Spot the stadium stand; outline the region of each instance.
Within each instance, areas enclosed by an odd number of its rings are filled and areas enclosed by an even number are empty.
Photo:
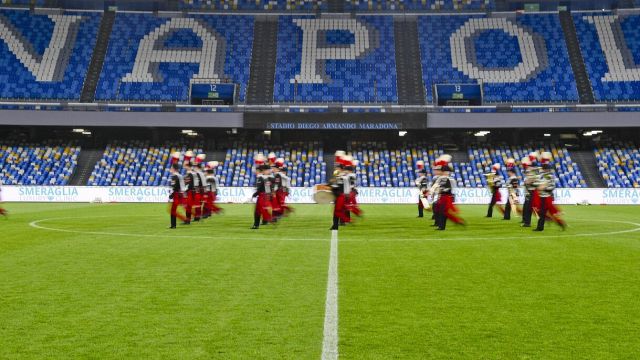
[[[360,186],[367,187],[411,187],[416,177],[416,161],[423,160],[427,165],[429,178],[431,177],[430,164],[445,151],[441,148],[427,143],[407,143],[397,148],[389,148],[385,142],[351,142],[348,147],[354,158],[360,161],[356,171],[358,176]],[[518,160],[536,150],[543,152],[543,147],[531,145],[526,147],[511,147],[502,145],[494,147],[486,147],[472,146],[467,149],[468,160],[454,159],[454,175],[459,187],[486,187],[486,179],[484,175],[489,172],[492,164],[499,163],[503,166],[503,176],[507,177],[505,164],[507,159],[512,157]],[[560,187],[575,188],[588,187],[577,164],[573,162],[567,149],[556,145],[548,147],[554,157],[554,164]],[[518,176],[523,175],[518,168]]]
[[[272,151],[279,157],[284,158],[287,165],[287,173],[291,180],[291,186],[308,187],[327,182],[327,166],[324,160],[324,152],[321,142],[293,142],[283,144],[283,146],[268,146],[263,144],[247,143],[234,143],[232,148],[228,149],[223,164],[218,168],[217,172],[221,184],[228,186],[251,186],[255,185],[254,157],[259,153],[266,155]]]
[[[101,100],[130,101],[169,101],[184,102],[189,100],[189,85],[191,80],[209,82],[232,82],[240,85],[238,97],[240,101],[244,101],[249,73],[253,36],[253,17],[248,16],[204,15],[192,15],[187,18],[165,18],[146,13],[118,13],[116,18],[102,72],[96,93],[96,99]],[[198,64],[201,57],[215,59]]]
[[[455,11],[472,10],[483,11],[492,10],[495,8],[493,0],[347,0],[345,8],[350,11]]]
[[[319,10],[328,10],[326,1],[322,0],[181,0],[179,3],[179,8],[185,10],[227,11],[294,11],[307,12]]]
[[[170,177],[169,168],[171,154],[176,151],[184,152],[190,149],[196,153],[202,153],[202,144],[187,144],[183,142],[170,142],[158,147],[150,145],[148,141],[131,141],[127,142],[113,142],[106,147],[102,159],[96,164],[88,181],[87,186],[109,186],[113,185],[124,186],[167,186]]]
[[[390,148],[386,142],[360,142],[354,141],[349,143],[347,149],[359,163],[356,170],[359,186],[368,187],[412,187],[416,178],[416,162],[420,160],[425,161],[427,168],[444,152],[441,148],[423,143],[409,143],[397,148]],[[428,172],[428,177],[431,181],[431,172]]]
[[[9,140],[0,145],[0,183],[7,185],[67,185],[70,178],[77,164],[77,159],[80,152],[80,147],[70,143],[64,144],[54,141],[49,141],[36,144],[27,142]]]
[[[0,0],[0,5],[16,5],[29,6],[33,5],[37,7],[41,7],[45,5],[46,1],[44,0]]]
[[[640,147],[633,143],[629,142],[610,142],[595,147],[594,152],[597,162],[598,169],[608,188],[621,188],[632,187],[636,188],[640,187],[640,152]]]
[[[492,164],[499,163],[502,165],[502,175],[507,179],[506,166],[506,160],[513,157],[517,161],[526,156],[531,152],[538,151],[541,153],[547,151],[551,152],[553,156],[553,165],[555,168],[555,174],[558,179],[558,187],[569,188],[586,188],[587,184],[577,164],[572,160],[568,149],[556,144],[531,144],[526,146],[520,147],[502,145],[489,147],[470,146],[467,150],[469,158],[469,163],[458,163],[459,169],[456,169],[456,174],[461,174],[463,181],[458,185],[468,187],[483,187],[487,186],[484,174],[488,173]],[[522,178],[523,175],[519,167],[516,173]]]
[[[327,103],[335,102],[358,103],[396,103],[398,99],[396,87],[395,52],[393,29],[393,18],[384,16],[360,16],[353,18],[326,18],[317,19],[313,17],[295,18],[281,15],[279,22],[277,61],[275,80],[274,97],[276,102],[304,102]],[[316,32],[318,36],[311,36],[311,32]],[[307,28],[305,37],[302,27]]]
[[[640,100],[640,57],[640,19],[640,15],[613,15],[609,13],[595,15],[591,13],[577,13],[573,15],[582,52],[589,55],[584,56],[586,68],[589,74],[594,94],[597,101],[629,101]]]
[[[79,99],[93,49],[101,15],[97,13],[79,13],[67,12],[63,14],[49,15],[34,14],[26,10],[14,10],[0,9],[0,98],[7,99],[36,100],[65,99]]]
[[[526,103],[531,102],[574,102],[579,99],[559,19],[556,14],[536,14],[534,15],[518,15],[515,21],[506,18],[462,15],[458,16],[420,16],[419,21],[420,45],[427,102],[434,102],[433,86],[440,83],[483,83],[485,102],[501,103],[506,102]]]

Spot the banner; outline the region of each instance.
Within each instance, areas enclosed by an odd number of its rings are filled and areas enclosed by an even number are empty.
[[[157,203],[168,202],[170,188],[160,187],[132,187],[114,186],[110,187],[68,186],[2,186],[2,200],[13,202],[112,202],[135,203]],[[640,204],[640,188],[603,188],[577,189],[559,188],[554,192],[556,204],[584,204],[631,205]],[[364,187],[358,189],[358,202],[364,204],[418,204],[418,188]],[[221,187],[218,193],[218,202],[223,203],[248,203],[253,202],[252,196],[255,189],[248,187]],[[456,188],[455,193],[455,203],[460,204],[488,204],[490,197],[489,191],[485,188]],[[288,203],[313,203],[313,188],[292,188],[288,198]],[[503,199],[507,199],[507,190],[503,188]],[[521,203],[525,199],[521,192]]]

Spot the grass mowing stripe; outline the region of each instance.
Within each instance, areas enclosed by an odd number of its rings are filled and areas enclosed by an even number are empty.
[[[332,230],[331,239],[329,265],[328,270],[327,291],[325,309],[323,340],[322,360],[333,360],[338,359],[338,230]]]

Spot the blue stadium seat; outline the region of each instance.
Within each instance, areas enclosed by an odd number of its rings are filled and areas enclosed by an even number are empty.
[[[567,149],[561,146],[553,144],[550,145],[537,144],[520,147],[510,146],[495,146],[490,149],[485,147],[471,146],[468,150],[469,162],[456,164],[460,167],[460,172],[464,186],[475,187],[487,187],[485,174],[489,172],[492,164],[498,163],[502,165],[501,174],[507,179],[506,166],[506,160],[513,157],[519,164],[519,160],[526,156],[531,152],[538,151],[541,153],[547,151],[551,152],[553,156],[553,164],[558,182],[557,186],[564,188],[585,188],[587,185],[577,163],[573,162]],[[523,175],[520,167],[516,167],[516,171],[518,176],[522,179]]]
[[[0,145],[0,183],[8,185],[67,185],[70,178],[77,164],[77,160],[80,152],[80,147],[72,144],[60,144],[53,141],[37,144],[15,141],[8,141]]]
[[[503,18],[488,18],[483,15],[471,16],[467,15],[451,16],[419,16],[420,46],[427,102],[434,102],[433,86],[442,83],[483,83],[484,101],[493,103],[514,102],[520,103],[541,102],[578,101],[578,94],[560,24],[557,14],[518,15],[515,21]],[[524,39],[521,45],[514,34]],[[469,65],[475,59],[475,68]]]
[[[605,183],[610,188],[625,188],[627,187],[640,188],[640,167],[637,165],[640,164],[640,147],[633,143],[613,142],[610,142],[597,146],[594,150],[598,168]]]
[[[148,14],[118,13],[116,17],[99,83],[96,92],[96,99],[101,100],[139,101],[148,102],[168,101],[185,102],[189,100],[189,85],[192,78],[199,73],[199,64],[186,62],[191,49],[202,50],[204,41],[191,30],[192,23],[201,24],[206,31],[218,33],[215,37],[218,42],[216,51],[224,50],[224,54],[217,53],[216,61],[224,61],[223,73],[221,81],[233,82],[240,85],[238,97],[240,102],[244,101],[249,74],[253,37],[253,16],[192,15],[187,18],[163,18]],[[164,36],[164,50],[171,49],[176,51],[171,56],[171,63],[160,63],[158,67],[151,66],[150,70],[155,77],[151,82],[138,78],[138,74],[130,74],[133,70],[141,39],[148,34],[159,29],[166,29],[168,24],[173,24],[177,27],[188,27],[188,29],[171,28]],[[142,59],[148,58],[149,53],[139,54]]]
[[[167,142],[161,147],[150,146],[148,141],[132,141],[128,142],[115,142],[108,145],[104,152],[101,160],[96,163],[87,183],[90,186],[168,186],[170,177],[169,167],[172,153],[178,151],[182,153],[190,150],[197,154],[202,152],[202,144],[188,144],[177,142]]]
[[[17,45],[10,48],[5,40],[0,40],[0,99],[45,100],[75,100],[79,99],[95,43],[101,15],[93,12],[66,12],[62,15],[43,15],[31,13],[27,10],[14,10],[0,9],[0,22],[5,30],[2,38],[12,38],[11,44]],[[57,21],[60,31],[52,40]],[[50,50],[45,59],[42,58],[48,48]],[[80,19],[68,20],[75,16],[80,16]],[[61,24],[68,24],[67,28]],[[21,44],[22,40],[27,44]]]
[[[353,141],[348,146],[347,150],[359,163],[356,169],[358,181],[358,186],[365,187],[414,187],[417,174],[416,161],[424,161],[428,170],[428,177],[431,181],[430,164],[434,163],[436,158],[443,154],[443,149],[433,145],[418,142],[405,144],[399,148],[389,148],[385,142],[361,142]]]
[[[354,19],[326,19],[324,37],[319,40],[331,49],[331,58],[343,57],[350,60],[321,60],[319,66],[309,60],[312,66],[316,66],[314,75],[323,78],[322,83],[313,83],[305,79],[297,80],[296,76],[301,75],[303,63],[303,53],[310,53],[315,44],[306,44],[309,48],[305,50],[303,42],[303,30],[294,22],[303,19],[316,19],[312,17],[300,17],[280,16],[279,23],[278,46],[274,93],[274,101],[281,102],[331,103],[335,102],[358,103],[397,103],[395,52],[393,33],[393,18],[380,16],[356,17],[355,20],[369,29],[370,47],[357,58],[353,59],[356,45],[350,49],[348,45],[354,44],[355,38],[353,33],[343,29]],[[315,24],[318,30],[321,25]]]
[[[328,10],[327,1],[323,0],[180,0],[178,4],[181,9],[186,10],[224,11],[291,11],[308,12],[320,10],[324,11]]]
[[[638,30],[640,26],[640,15],[614,15],[607,13],[594,15],[593,13],[577,13],[573,15],[579,41],[585,62],[586,68],[589,74],[594,95],[597,101],[617,101],[624,102],[640,100],[640,71],[637,66],[640,62],[640,34]],[[606,59],[608,57],[615,65],[616,69],[610,69]],[[608,34],[600,38],[596,29],[599,28]],[[621,65],[630,70],[623,72]]]
[[[223,186],[255,186],[255,180],[254,157],[259,153],[266,155],[273,151],[277,157],[283,157],[287,165],[287,173],[291,180],[291,185],[295,187],[311,187],[317,184],[327,183],[327,168],[324,158],[324,153],[321,142],[294,142],[286,143],[282,146],[268,146],[263,144],[247,143],[234,143],[232,148],[228,149],[223,164],[217,168],[220,182]]]
[[[493,0],[347,0],[345,3],[346,10],[351,11],[443,11],[462,11],[467,10],[486,11],[495,9],[495,5]]]

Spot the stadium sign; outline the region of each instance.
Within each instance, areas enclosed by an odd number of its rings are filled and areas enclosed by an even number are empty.
[[[272,130],[398,130],[402,129],[402,124],[397,122],[271,122],[266,124],[266,128]]]
[[[121,186],[105,187],[73,186],[2,186],[2,200],[13,202],[112,202],[135,203],[168,203],[169,188],[163,187],[125,187]],[[594,188],[588,189],[575,189],[561,188],[555,190],[555,201],[559,204],[575,204],[640,205],[640,189],[627,188],[617,189]],[[359,189],[358,202],[365,204],[416,204],[418,200],[418,190],[414,188],[366,187]],[[252,196],[255,189],[248,187],[220,187],[218,195],[219,203],[246,203],[253,202]],[[490,195],[486,188],[456,188],[455,193],[455,200],[457,204],[473,204],[484,205],[488,203]],[[313,203],[313,188],[296,187],[291,189],[288,201],[294,204]],[[506,189],[502,189],[504,200],[507,195]],[[524,201],[524,197],[521,192],[519,200]]]

